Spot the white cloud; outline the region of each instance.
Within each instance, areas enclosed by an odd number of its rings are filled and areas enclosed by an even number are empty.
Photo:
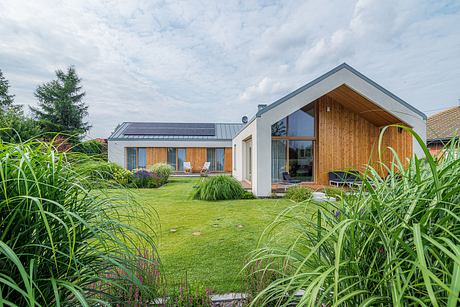
[[[8,0],[0,2],[0,67],[12,84],[18,103],[36,104],[33,92],[36,86],[53,78],[55,69],[75,65],[87,93],[86,100],[90,107],[91,136],[107,136],[119,122],[131,120],[156,121],[238,121],[242,114],[253,115],[258,103],[269,103],[345,61],[422,110],[451,105],[459,99],[460,35],[460,4],[453,2],[343,0],[329,1],[275,1],[262,3],[258,1],[218,1],[213,3],[194,1],[89,1],[45,1]]]

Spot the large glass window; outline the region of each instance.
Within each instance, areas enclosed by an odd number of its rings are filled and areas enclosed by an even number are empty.
[[[177,151],[177,170],[180,171],[184,171],[184,164],[186,157],[186,149],[184,148],[178,148]]]
[[[294,137],[305,137],[309,136],[311,137],[315,136],[315,111],[314,107],[310,106],[306,106],[286,117],[272,125],[271,129],[272,131],[272,136],[277,137],[291,136]]]
[[[137,160],[136,154],[137,148],[133,147],[128,147],[127,149],[126,147],[127,157],[127,168],[128,170],[132,170],[136,168],[137,163],[136,159]]]
[[[172,147],[168,148],[167,149],[167,164],[168,164],[174,169],[172,170],[176,170],[177,160],[177,153],[176,148],[170,148]]]
[[[138,164],[137,168],[146,168],[146,148],[138,148]]]
[[[303,181],[314,181],[314,161],[315,127],[315,109],[313,105],[309,105],[302,108],[272,125],[272,148],[271,152],[272,158],[272,181],[277,182],[284,181],[283,173],[288,172],[291,178]]]
[[[301,109],[288,116],[288,136],[315,136],[315,123],[314,108],[309,107],[305,107]]]
[[[222,148],[208,148],[207,151],[207,161],[210,162],[210,170],[213,171],[223,171],[224,169],[224,149]]]

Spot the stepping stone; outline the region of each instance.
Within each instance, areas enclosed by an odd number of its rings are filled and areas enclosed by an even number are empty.
[[[197,231],[198,232],[193,232],[192,235],[196,236],[200,236],[201,234],[201,232]]]
[[[213,227],[217,228],[221,226],[218,224],[212,224],[212,228]]]
[[[173,228],[172,229],[171,227],[170,232],[173,233],[177,232],[177,229]]]
[[[241,228],[239,229],[244,228],[244,226],[240,224],[236,226],[238,227],[236,228]]]

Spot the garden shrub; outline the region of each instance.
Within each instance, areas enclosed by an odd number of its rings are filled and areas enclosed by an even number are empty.
[[[254,194],[252,192],[248,191],[243,191],[245,192],[241,195],[241,199],[254,199],[256,198]]]
[[[324,193],[327,195],[325,196],[332,197],[337,199],[342,198],[345,194],[345,190],[341,188],[337,187],[325,187],[324,189]]]
[[[169,178],[173,171],[173,168],[169,165],[165,163],[157,163],[150,167],[150,171],[155,173],[156,174],[161,178],[162,184],[166,184]]]
[[[262,262],[268,264],[255,272],[255,278],[266,273],[275,275],[275,279],[256,294],[252,305],[257,306],[286,306],[296,304],[310,306],[460,306],[460,166],[458,155],[460,151],[459,141],[449,145],[449,153],[440,160],[433,159],[424,143],[411,129],[395,125],[414,134],[425,154],[424,158],[413,157],[404,164],[396,155],[391,164],[378,169],[368,168],[362,187],[356,190],[351,197],[343,197],[335,204],[312,203],[306,211],[305,206],[295,205],[282,212],[275,222],[266,229],[265,236],[261,238],[261,248],[254,251],[252,259],[246,268],[258,268]],[[281,246],[274,243],[287,227],[292,231],[291,242]],[[391,174],[385,178],[379,176],[385,168]],[[293,295],[300,289],[304,290],[299,298]]]
[[[133,174],[131,171],[121,168],[116,168],[113,172],[113,180],[119,184],[123,186],[127,186],[131,183],[133,182]]]
[[[289,199],[295,202],[302,202],[311,199],[312,195],[312,190],[307,187],[296,186],[288,188],[285,194],[285,198]]]
[[[225,175],[217,175],[203,178],[195,191],[193,195],[194,200],[195,199],[213,201],[219,200],[223,200],[240,199],[245,191],[242,186],[241,183],[231,176]]]
[[[144,169],[135,169],[137,170],[133,170],[133,174],[132,179],[134,186],[138,188],[156,188],[160,187],[163,183],[162,178],[155,173],[153,172],[148,171]]]
[[[68,159],[67,154],[56,152],[49,144],[37,142],[23,144],[12,144],[0,143],[0,265],[0,301],[6,305],[29,306],[75,306],[79,305],[92,306],[122,303],[124,297],[129,297],[131,286],[135,286],[141,296],[152,301],[156,296],[156,283],[147,285],[139,281],[145,268],[138,266],[139,262],[156,263],[157,259],[154,242],[149,234],[153,232],[152,226],[155,216],[148,215],[132,201],[111,198],[101,189],[93,190],[91,184],[85,184],[89,179],[68,161],[77,159]],[[148,259],[137,253],[138,249],[152,251]],[[110,288],[118,288],[118,293],[107,293]],[[124,224],[131,220],[136,220],[136,225]],[[123,221],[117,220],[118,216],[123,216]],[[121,271],[127,273],[115,275]],[[137,212],[133,216],[130,212]]]

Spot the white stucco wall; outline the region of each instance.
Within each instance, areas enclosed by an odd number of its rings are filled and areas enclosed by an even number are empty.
[[[128,147],[178,147],[182,148],[193,147],[206,147],[215,148],[230,147],[233,143],[230,141],[163,141],[141,140],[132,140],[128,141],[122,140],[112,140],[108,139],[108,160],[117,164],[123,167],[126,167],[125,148]]]
[[[353,73],[346,69],[342,69],[333,74],[280,104],[273,107],[255,119],[251,124],[246,127],[234,138],[233,143],[237,145],[237,169],[234,175],[238,180],[242,180],[243,156],[241,143],[248,135],[252,135],[253,141],[253,179],[252,184],[253,193],[258,196],[269,196],[271,193],[271,125],[324,95],[341,85],[345,84],[350,87],[402,121],[413,127],[414,131],[420,135],[424,142],[426,139],[426,123],[422,116],[413,111],[382,91]],[[423,151],[414,137],[413,142],[413,152],[419,156],[423,156]]]
[[[246,148],[245,147],[245,142],[243,142],[249,138],[252,138],[252,152],[253,156],[252,171],[252,192],[257,195],[256,185],[253,183],[257,182],[257,162],[256,164],[258,154],[257,153],[257,146],[255,146],[256,138],[256,119],[250,123],[238,134],[233,138],[232,143],[232,147],[235,148],[234,145],[236,145],[236,154],[233,154],[237,161],[233,161],[234,165],[233,169],[232,174],[237,180],[242,181],[244,178],[244,158]]]

